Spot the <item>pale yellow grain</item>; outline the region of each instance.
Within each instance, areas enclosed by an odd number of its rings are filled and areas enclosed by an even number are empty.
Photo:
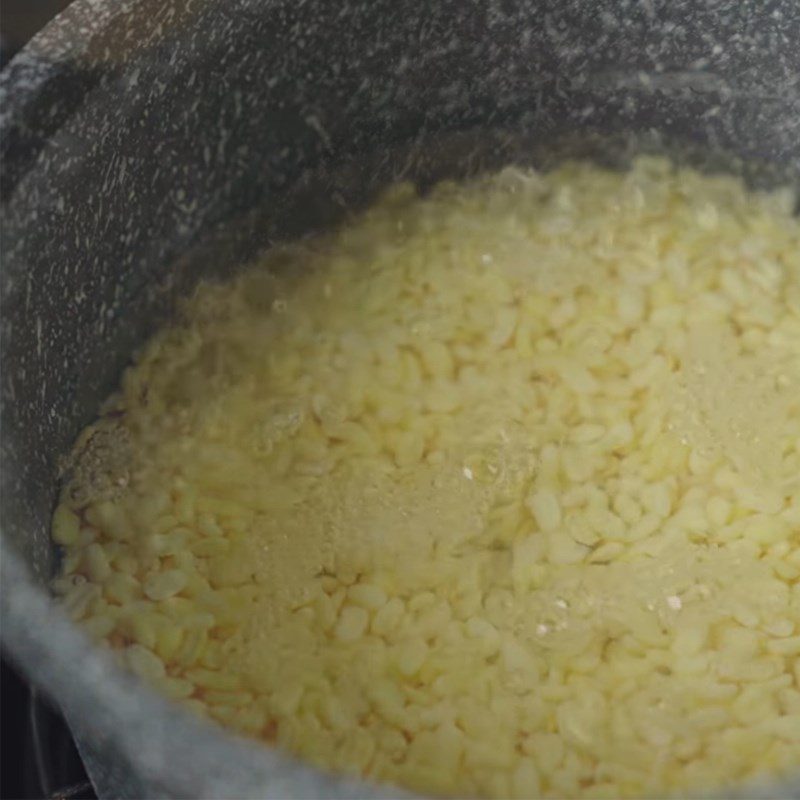
[[[377,612],[372,621],[371,627],[374,633],[380,636],[387,636],[392,634],[399,624],[405,610],[403,602],[399,597],[393,597]]]
[[[192,695],[196,688],[188,681],[178,678],[166,677],[154,680],[154,686],[168,697],[177,700],[184,700]]]
[[[143,585],[143,590],[146,596],[152,600],[157,601],[165,600],[177,594],[186,586],[187,580],[186,573],[177,569],[172,569],[157,573],[152,573],[145,578]]]
[[[209,670],[202,668],[187,669],[184,673],[184,678],[196,686],[217,691],[235,691],[240,688],[241,682],[237,675],[220,671]]]
[[[403,643],[399,645],[396,660],[397,667],[401,674],[407,677],[413,676],[417,673],[424,662],[428,652],[428,647],[425,641],[420,638],[415,638]]]
[[[123,573],[113,573],[104,584],[103,591],[107,598],[123,606],[131,602],[142,595],[142,587],[138,580],[131,575]]]
[[[356,606],[345,606],[342,610],[340,614],[334,630],[334,634],[337,639],[341,641],[353,641],[363,636],[369,624],[369,614],[364,608]]]
[[[589,556],[590,563],[606,563],[613,560],[625,550],[624,544],[618,542],[606,542],[594,549]]]
[[[128,637],[144,647],[151,650],[155,649],[157,637],[157,619],[155,615],[144,612],[132,613],[122,618],[119,626],[121,631]]]
[[[547,531],[551,531],[555,530],[560,526],[562,517],[560,505],[556,495],[551,489],[540,489],[532,494],[527,500],[526,504],[531,511],[537,523],[542,530]]]
[[[94,615],[83,620],[82,627],[94,640],[101,640],[109,636],[116,629],[116,622],[112,617],[101,615]]]
[[[166,675],[164,664],[158,656],[147,648],[139,644],[131,644],[125,650],[125,663],[127,667],[139,677],[149,681],[155,681],[159,679],[163,679]]]
[[[768,652],[787,657],[800,657],[800,636],[793,636],[780,639],[773,639],[767,642],[766,647]]]
[[[732,511],[732,505],[727,499],[718,495],[710,497],[706,505],[706,512],[712,525],[716,527],[722,527],[729,521]]]
[[[206,630],[196,629],[189,632],[183,637],[180,645],[174,655],[172,660],[176,663],[184,667],[190,666],[198,662],[206,648],[208,644],[208,636]]]
[[[106,552],[102,546],[97,543],[93,543],[86,549],[85,554],[86,568],[89,579],[96,583],[104,583],[111,575],[112,571]]]
[[[388,599],[385,592],[380,587],[370,583],[359,583],[350,587],[347,591],[347,599],[354,605],[360,606],[370,611],[377,611],[385,606]]]
[[[76,621],[84,618],[89,612],[89,608],[96,599],[101,596],[101,591],[99,586],[88,583],[80,583],[82,584],[73,585],[67,590],[62,599],[63,606],[70,618]]]
[[[154,648],[156,654],[166,662],[170,662],[178,652],[183,641],[184,633],[180,626],[174,624],[166,623],[160,626],[156,633],[156,640]]]
[[[69,546],[73,545],[77,542],[81,526],[79,518],[69,507],[62,503],[56,509],[53,515],[51,526],[51,534],[54,541],[63,546]]]

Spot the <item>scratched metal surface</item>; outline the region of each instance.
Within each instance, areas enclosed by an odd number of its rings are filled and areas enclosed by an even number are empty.
[[[800,165],[800,7],[795,0],[530,0],[436,0],[345,0],[342,4],[294,0],[78,0],[13,60],[0,77],[2,288],[2,638],[31,675],[60,698],[78,734],[104,796],[361,796],[378,790],[341,781],[187,719],[166,703],[136,686],[86,643],[52,606],[40,586],[54,566],[46,528],[55,493],[59,458],[111,389],[134,348],[169,314],[173,303],[200,275],[224,272],[275,239],[293,238],[337,222],[398,175],[427,183],[511,161],[547,162],[562,155],[583,154],[621,164],[637,149],[663,150],[712,168],[743,169],[753,181],[798,180]],[[800,796],[800,783],[758,788],[764,796]]]

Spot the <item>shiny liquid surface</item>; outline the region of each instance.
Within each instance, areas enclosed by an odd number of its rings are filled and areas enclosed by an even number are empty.
[[[75,618],[115,649],[131,669],[203,714],[329,767],[428,792],[494,796],[625,796],[712,788],[791,768],[800,730],[800,232],[788,192],[750,193],[732,177],[711,177],[643,158],[627,174],[571,163],[545,175],[514,168],[464,184],[440,184],[421,200],[409,186],[396,186],[359,219],[329,237],[273,252],[232,282],[200,285],[177,321],[146,344],[97,421],[77,441],[52,530],[66,554],[55,587]]]

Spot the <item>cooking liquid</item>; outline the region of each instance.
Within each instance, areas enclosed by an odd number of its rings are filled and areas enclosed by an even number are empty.
[[[797,767],[800,744],[800,230],[789,192],[751,193],[734,177],[710,177],[644,157],[626,174],[573,162],[545,175],[513,168],[463,184],[440,184],[423,199],[408,185],[396,186],[360,218],[331,236],[275,251],[231,282],[201,284],[174,325],[161,331],[141,350],[99,419],[79,437],[52,533],[66,551],[55,586],[73,616],[138,674],[202,714],[324,766],[425,792],[496,797],[629,797],[716,788]]]

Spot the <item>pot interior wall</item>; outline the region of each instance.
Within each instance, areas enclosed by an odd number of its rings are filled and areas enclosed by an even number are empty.
[[[773,3],[777,18],[741,2],[694,3],[562,2],[481,3],[446,0],[433,4],[393,0],[347,5],[320,3],[182,3],[139,0],[95,30],[87,47],[75,27],[49,32],[4,76],[10,107],[5,119],[3,195],[3,528],[42,580],[53,569],[46,524],[53,505],[59,461],[82,426],[92,419],[132,353],[200,276],[225,274],[274,240],[294,238],[336,223],[393,179],[408,178],[425,185],[440,177],[459,177],[511,161],[545,164],[564,155],[586,155],[620,164],[636,149],[669,149],[683,157],[738,169],[755,164],[749,177],[767,181],[800,175],[800,102],[798,91],[800,16],[793,2]],[[68,55],[47,65],[49,48]]]

